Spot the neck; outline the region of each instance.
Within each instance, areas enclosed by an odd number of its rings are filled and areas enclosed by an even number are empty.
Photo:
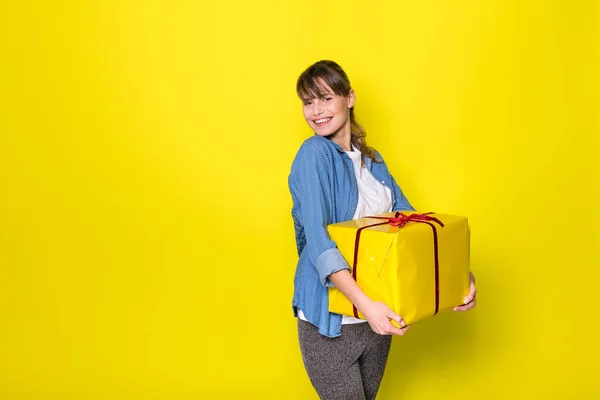
[[[331,140],[336,143],[345,151],[352,151],[351,138],[351,130],[350,123],[348,122],[337,132],[331,138]]]

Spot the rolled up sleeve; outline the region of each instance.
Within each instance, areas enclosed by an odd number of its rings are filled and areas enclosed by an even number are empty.
[[[315,266],[319,275],[319,279],[323,285],[329,287],[333,285],[328,278],[330,275],[344,269],[350,269],[347,262],[337,248],[331,248],[326,250],[318,256],[315,262]]]

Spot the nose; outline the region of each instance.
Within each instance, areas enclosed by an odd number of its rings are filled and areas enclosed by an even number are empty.
[[[316,99],[313,103],[313,115],[316,116],[317,116],[323,113],[322,107],[320,102],[317,100]]]

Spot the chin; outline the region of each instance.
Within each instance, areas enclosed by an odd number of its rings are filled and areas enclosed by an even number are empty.
[[[339,131],[339,127],[338,129],[333,129],[321,130],[313,129],[314,133],[320,136],[328,138],[335,136],[335,134]]]

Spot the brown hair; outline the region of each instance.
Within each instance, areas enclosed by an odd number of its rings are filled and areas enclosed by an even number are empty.
[[[333,61],[327,60],[321,60],[308,67],[298,78],[296,87],[297,95],[301,98],[307,97],[312,98],[323,97],[326,93],[326,89],[323,84],[324,83],[331,88],[336,95],[347,97],[351,89],[350,81],[347,75],[341,67]],[[366,133],[363,127],[355,121],[354,106],[350,110],[351,134],[351,143],[360,150],[363,164],[366,156],[376,162],[381,162],[375,150],[367,145],[366,140]]]

